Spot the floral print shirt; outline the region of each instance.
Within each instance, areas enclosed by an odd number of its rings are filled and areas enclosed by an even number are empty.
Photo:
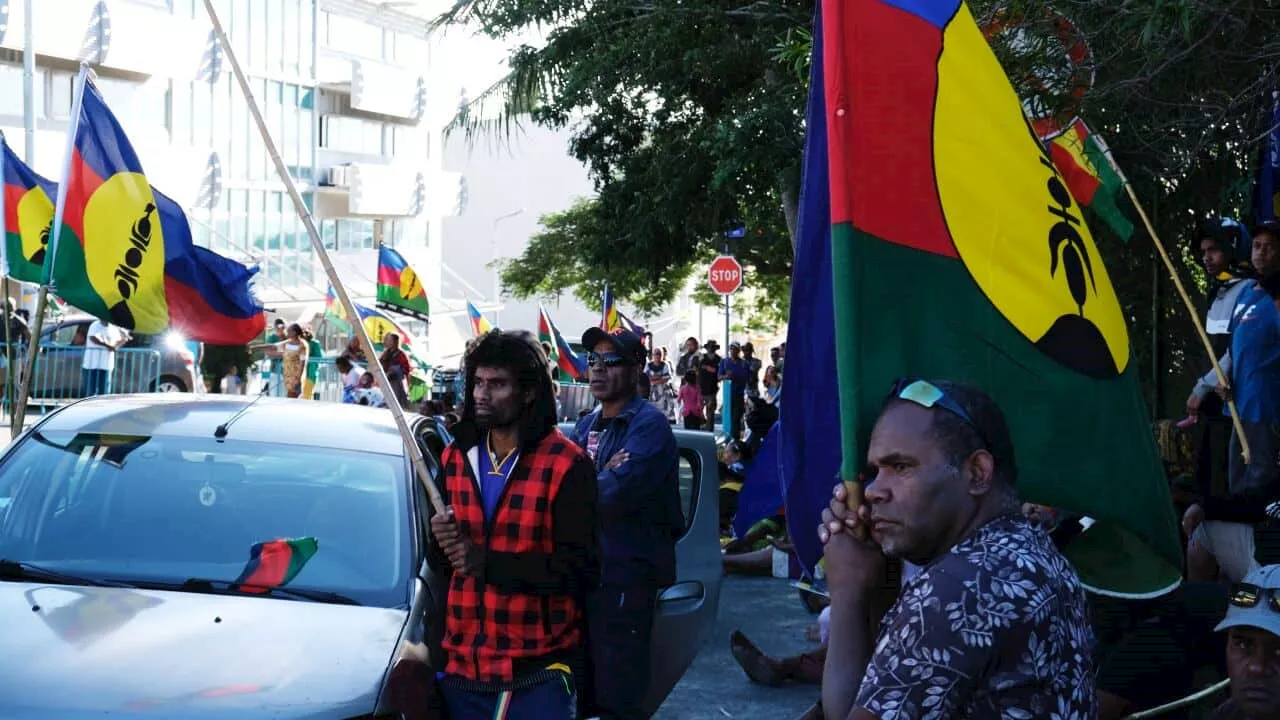
[[[1077,575],[1046,534],[1032,527],[1018,514],[994,518],[905,583],[899,599],[885,617],[855,703],[885,720],[926,720],[946,718],[1088,720],[1097,717],[1092,650],[1093,638],[1083,589]]]

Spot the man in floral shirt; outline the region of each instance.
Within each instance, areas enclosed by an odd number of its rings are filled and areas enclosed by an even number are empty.
[[[832,601],[828,655],[824,673],[823,705],[828,720],[983,718],[1095,718],[1098,711],[1085,595],[1077,575],[1044,532],[1033,527],[1020,512],[1014,451],[1005,418],[993,401],[979,390],[952,384],[905,379],[897,383],[872,433],[867,458],[877,474],[866,485],[864,501],[853,505],[844,486],[837,487],[818,533],[825,545],[825,569]],[[885,553],[921,567],[904,585],[898,600],[881,621],[878,639],[872,644],[871,592],[884,573]]]

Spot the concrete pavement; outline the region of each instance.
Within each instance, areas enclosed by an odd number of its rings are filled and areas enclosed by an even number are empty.
[[[711,640],[703,648],[688,671],[655,715],[655,720],[723,720],[737,718],[756,720],[795,720],[817,700],[820,694],[819,686],[794,685],[772,688],[752,684],[731,656],[728,638],[734,629],[741,629],[763,651],[777,657],[785,657],[814,649],[816,645],[806,641],[806,628],[816,622],[816,615],[809,615],[801,604],[797,592],[783,579],[726,577],[722,590],[717,621]]]

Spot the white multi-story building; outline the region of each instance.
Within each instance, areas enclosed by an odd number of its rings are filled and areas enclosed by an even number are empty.
[[[60,178],[75,75],[79,62],[90,62],[103,95],[126,129],[152,182],[188,209],[196,242],[228,256],[260,265],[259,294],[268,308],[287,318],[307,318],[322,308],[329,284],[214,37],[201,0],[0,0],[0,127],[17,154],[25,155],[24,103],[34,107],[33,167],[54,181]],[[424,16],[420,4],[331,0],[215,0],[214,4],[282,156],[312,213],[345,284],[354,297],[370,301],[375,291],[377,242],[397,247],[419,273],[430,298],[440,296],[440,218],[453,212],[459,180],[440,170],[438,154],[440,120],[456,107],[456,94],[436,97],[430,89],[431,45]],[[24,90],[25,9],[31,7],[36,71],[30,98]],[[412,332],[429,337],[423,325],[406,322]],[[447,105],[434,113],[433,102]]]

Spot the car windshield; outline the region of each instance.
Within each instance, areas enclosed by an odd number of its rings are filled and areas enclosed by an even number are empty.
[[[229,582],[251,576],[250,553],[255,544],[298,538],[288,588],[341,594],[363,605],[402,607],[407,601],[410,548],[405,464],[402,456],[268,443],[167,436],[140,436],[38,432],[22,442],[0,466],[0,557],[87,579],[180,584],[191,578]]]

